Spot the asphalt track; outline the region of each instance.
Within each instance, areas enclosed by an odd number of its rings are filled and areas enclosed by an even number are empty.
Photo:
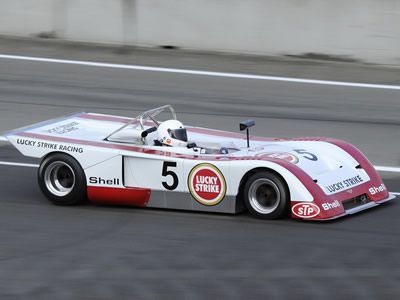
[[[297,299],[312,298],[394,299],[400,297],[400,239],[400,206],[396,200],[356,215],[329,222],[309,222],[292,220],[262,221],[253,218],[247,213],[234,216],[226,215],[106,206],[89,204],[77,207],[55,207],[41,195],[36,182],[36,168],[0,165],[0,298],[32,299],[113,299],[173,298],[180,299],[228,298],[233,299]],[[252,134],[279,137],[312,136],[331,136],[349,141],[362,150],[375,165],[400,168],[399,91],[392,90],[306,84],[179,74],[0,59],[0,132],[78,111],[87,111],[132,116],[144,110],[165,104],[173,104],[184,123],[233,131],[237,131],[239,122],[250,118],[256,119],[256,127],[252,129]],[[0,161],[37,164],[37,160],[23,157],[4,142],[0,142]],[[400,173],[383,171],[381,175],[390,191],[400,193]]]

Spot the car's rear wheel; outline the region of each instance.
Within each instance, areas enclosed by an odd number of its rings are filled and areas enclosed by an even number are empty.
[[[49,155],[41,162],[38,173],[38,180],[41,191],[50,201],[57,205],[75,205],[83,203],[87,200],[87,191],[85,174],[81,166],[75,159],[68,155],[60,153]]]
[[[290,197],[288,188],[286,182],[278,175],[274,173],[265,171],[261,171],[251,175],[245,184],[243,194],[245,204],[248,209],[255,217],[263,219],[275,219],[285,216],[289,211]]]

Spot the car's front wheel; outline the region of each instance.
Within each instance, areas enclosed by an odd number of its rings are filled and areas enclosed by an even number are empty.
[[[274,173],[266,171],[262,171],[251,175],[245,184],[243,193],[245,205],[248,209],[255,217],[263,219],[275,219],[285,216],[289,211],[290,197],[288,188],[286,182],[278,175]]]
[[[38,180],[41,191],[50,201],[57,205],[75,205],[83,203],[87,200],[87,191],[85,174],[79,163],[72,157],[68,155],[60,153],[56,153],[48,156],[41,162],[38,172]]]

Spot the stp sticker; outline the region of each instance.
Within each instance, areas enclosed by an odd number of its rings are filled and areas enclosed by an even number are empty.
[[[290,153],[282,152],[272,152],[274,153],[268,152],[264,152],[256,154],[256,157],[258,157],[275,158],[285,160],[295,164],[299,161],[298,157]]]
[[[203,163],[195,166],[190,172],[188,178],[188,184],[189,190],[192,196],[201,204],[210,206],[215,205],[222,201],[225,195],[226,191],[226,182],[224,177],[218,168],[213,165],[207,163]]]
[[[299,217],[304,218],[312,218],[316,216],[320,213],[320,210],[318,206],[312,203],[298,203],[292,207],[292,210],[293,214]]]

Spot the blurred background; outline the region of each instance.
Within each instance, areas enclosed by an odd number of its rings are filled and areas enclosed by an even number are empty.
[[[152,0],[38,0],[33,2],[28,0],[2,0],[0,14],[0,33],[13,36],[59,38],[65,40],[141,46],[163,46],[247,54],[304,56],[328,58],[332,57],[347,61],[362,61],[376,63],[399,64],[400,4],[397,0],[362,0],[353,1],[287,0],[283,1],[263,0],[218,0],[170,0],[166,1]]]
[[[360,149],[374,164],[392,170],[379,172],[389,191],[400,193],[400,98],[400,2],[395,0],[283,0],[167,0],[0,0],[0,133],[74,112],[85,111],[133,117],[143,111],[166,104],[173,105],[184,124],[239,132],[239,122],[252,118],[257,122],[251,134],[275,137],[328,136],[346,140]],[[5,142],[0,142],[0,245],[0,299],[111,299],[151,299],[164,298],[187,299],[221,298],[236,299],[297,299],[312,298],[394,299],[399,297],[400,263],[400,207],[396,200],[371,210],[330,222],[318,223],[287,219],[272,221],[255,220],[246,211],[238,216],[106,206],[90,204],[77,207],[54,207],[41,195],[36,180],[37,167],[8,166],[5,162],[39,164],[38,160],[23,157]],[[259,75],[263,78],[245,78],[220,73]],[[107,63],[96,67],[83,62]]]

